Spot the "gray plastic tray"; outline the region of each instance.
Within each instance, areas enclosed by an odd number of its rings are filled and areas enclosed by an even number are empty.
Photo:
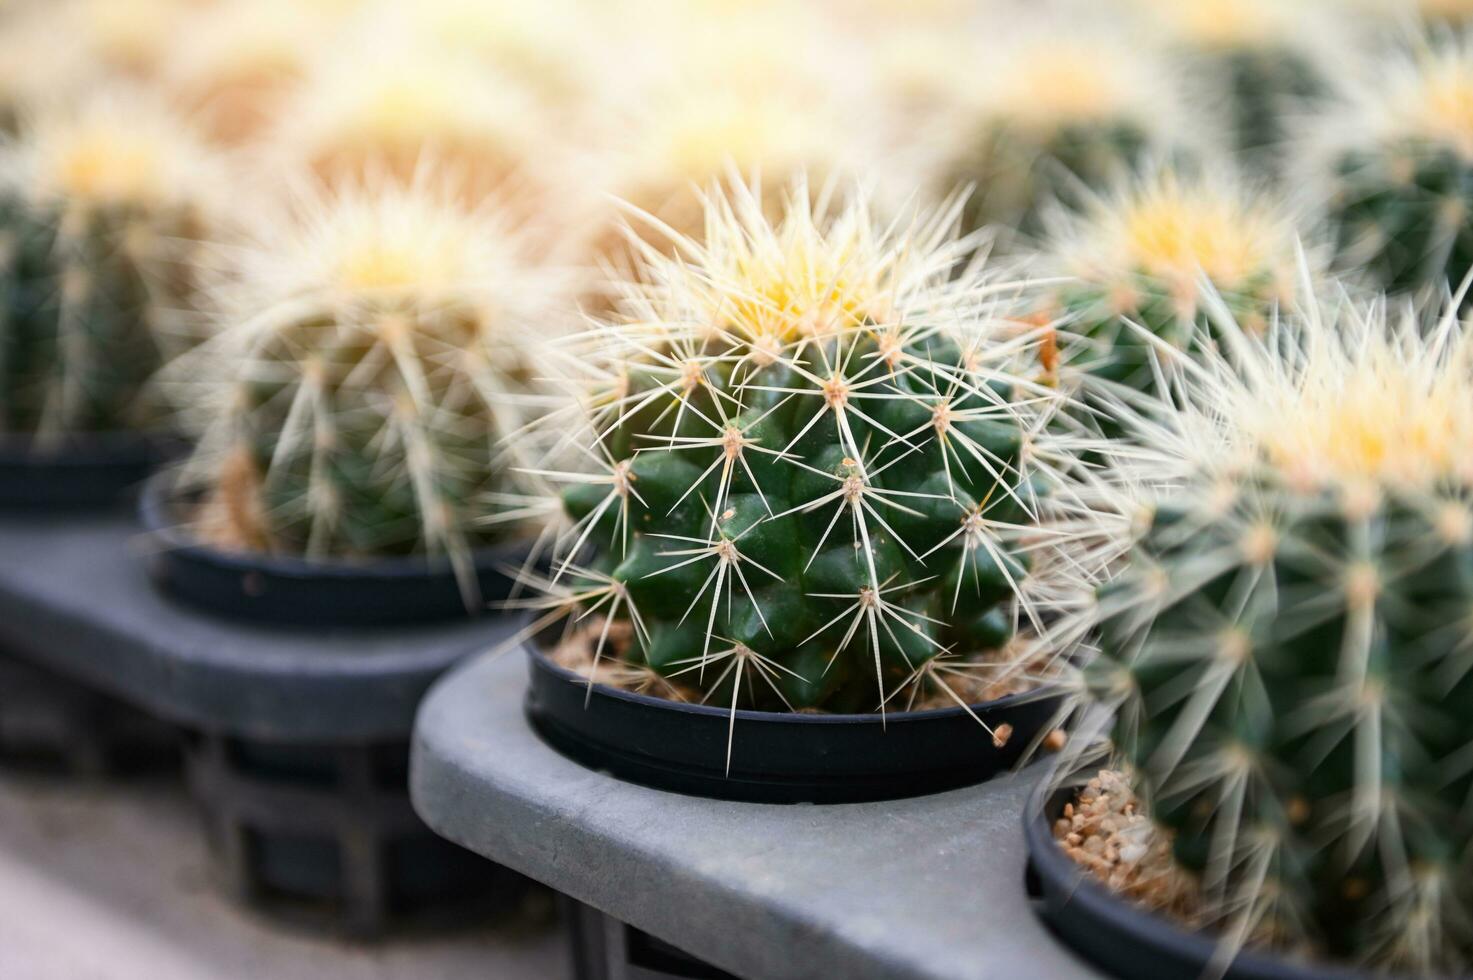
[[[410,783],[415,806],[432,830],[738,976],[776,980],[843,977],[847,980],[1016,980],[1020,977],[1070,979],[1100,976],[1058,943],[1035,916],[1024,886],[1025,851],[1020,812],[1043,767],[966,789],[892,802],[824,806],[735,803],[673,794],[619,781],[565,759],[535,736],[522,714],[526,664],[508,656],[471,660],[438,683],[424,702],[415,731]]]
[[[128,510],[106,515],[0,516],[0,648],[127,700],[165,719],[189,727],[265,740],[348,743],[407,738],[419,700],[436,677],[464,656],[494,647],[516,628],[512,620],[495,616],[436,625],[354,631],[256,627],[214,618],[161,597],[147,577],[145,564],[150,546]]]

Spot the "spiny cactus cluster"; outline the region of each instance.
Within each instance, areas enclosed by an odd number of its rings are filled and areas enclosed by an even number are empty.
[[[1169,167],[1133,181],[1110,196],[1095,199],[1082,214],[1062,216],[1048,243],[1051,269],[1067,279],[1053,291],[1049,313],[1062,323],[1065,371],[1086,373],[1091,381],[1149,393],[1157,388],[1164,355],[1156,340],[1187,353],[1211,340],[1212,325],[1207,308],[1221,298],[1245,327],[1260,333],[1279,304],[1292,298],[1299,249],[1293,212],[1269,195],[1251,191],[1233,177],[1186,175]]]
[[[164,374],[201,435],[199,450],[184,471],[184,488],[201,495],[200,533],[213,544],[322,560],[418,553],[452,560],[467,590],[473,589],[472,551],[503,533],[477,521],[509,485],[507,472],[515,462],[497,442],[519,428],[536,387],[527,355],[533,337],[552,332],[553,283],[524,265],[515,234],[499,227],[488,214],[465,214],[423,178],[414,185],[303,195],[295,216],[240,261],[238,279],[219,299],[223,320],[215,336]]]
[[[832,185],[814,193],[801,181],[790,189],[779,221],[764,217],[760,191],[741,184],[707,198],[704,239],[643,248],[642,286],[630,288],[618,318],[581,337],[569,356],[586,369],[577,420],[555,413],[550,427],[591,472],[548,472],[570,483],[561,500],[571,524],[560,542],[545,605],[602,625],[597,651],[665,679],[694,696],[733,706],[867,712],[934,696],[965,701],[971,675],[996,676],[1017,631],[1037,625],[1039,596],[1077,587],[1086,560],[1061,561],[1057,553],[1082,535],[1068,519],[1080,502],[1072,490],[1078,437],[1049,427],[1057,396],[1029,376],[1043,332],[1010,318],[1020,307],[1017,286],[996,282],[979,262],[962,263],[972,243],[954,236],[957,205],[893,227],[876,223],[863,196]],[[627,640],[608,645],[613,623]]]
[[[1218,334],[1227,353],[1204,358],[1185,373],[1183,408],[1152,423],[1141,441],[1161,452],[1138,476],[1159,489],[1119,577],[1098,595],[1102,654],[1086,671],[1090,688],[1116,711],[1114,743],[1155,819],[1173,833],[1176,860],[1199,876],[1203,911],[1232,946],[1248,938],[1415,975],[1461,974],[1473,961],[1467,914],[1473,906],[1473,660],[1468,642],[1473,573],[1473,470],[1466,450],[1473,432],[1473,341],[1452,314],[1427,328],[1412,314],[1389,324],[1384,306],[1315,306],[1274,326],[1263,341],[1225,325]]]
[[[1377,287],[1397,293],[1435,294],[1459,283],[1473,267],[1473,87],[1473,38],[1445,35],[1412,52],[1389,55],[1355,87],[1354,95],[1341,114],[1326,121],[1323,169],[1329,172],[1329,202],[1340,258],[1345,267]]]
[[[977,52],[970,91],[942,124],[950,131],[951,154],[942,169],[944,185],[973,184],[964,215],[968,228],[990,224],[1035,235],[1041,228],[1039,216],[1050,204],[1079,205],[1084,189],[1110,186],[1148,163],[1191,153],[1191,140],[1181,140],[1189,128],[1180,105],[1174,100],[1165,65],[1153,54],[1108,31],[1089,32],[1062,28],[1038,37],[1015,39],[1007,46]]]
[[[201,238],[219,233],[212,197],[220,178],[215,164],[179,120],[139,94],[119,94],[28,120],[0,161],[0,432],[30,434],[40,443],[55,442],[72,433],[146,430],[162,424],[161,407],[146,384],[160,365],[198,333],[196,254]]]

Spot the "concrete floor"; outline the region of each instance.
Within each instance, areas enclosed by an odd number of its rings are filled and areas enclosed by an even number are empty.
[[[280,980],[454,980],[555,980],[569,975],[562,930],[534,912],[529,923],[473,928],[435,937],[394,940],[363,947],[286,930],[234,908],[213,890],[193,811],[179,784],[166,781],[96,784],[0,771],[0,976],[8,980],[203,980],[249,978]]]

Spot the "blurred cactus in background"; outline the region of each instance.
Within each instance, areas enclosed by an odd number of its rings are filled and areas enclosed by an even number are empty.
[[[146,429],[161,424],[160,408],[146,384],[163,362],[198,336],[198,271],[194,263],[200,240],[218,233],[219,195],[225,174],[180,121],[143,95],[120,93],[95,99],[76,109],[37,116],[22,123],[20,134],[0,155],[0,279],[4,292],[0,330],[0,432],[31,434],[43,444],[71,433]]]
[[[1282,323],[1264,339],[1222,326],[1222,355],[1204,356],[1183,382],[1184,407],[1143,427],[1139,441],[1160,454],[1133,474],[1143,485],[1159,487],[1122,573],[1098,594],[1103,654],[1086,672],[1091,690],[1115,710],[1114,744],[1154,819],[1173,834],[1176,860],[1199,877],[1203,918],[1234,947],[1249,939],[1416,976],[1461,974],[1473,959],[1465,915],[1473,900],[1473,659],[1467,643],[1473,578],[1473,472],[1466,450],[1473,433],[1472,345],[1452,313],[1430,328],[1411,315],[1388,325],[1385,307],[1340,303]]]
[[[555,282],[525,264],[518,237],[489,211],[466,213],[423,175],[413,184],[349,189],[301,197],[295,211],[240,260],[237,282],[223,284],[217,302],[223,320],[215,337],[172,365],[163,376],[200,437],[199,450],[183,471],[183,487],[204,499],[197,521],[202,538],[221,546],[326,559],[403,554],[443,556],[454,562],[468,591],[476,585],[469,563],[473,549],[505,534],[501,526],[483,526],[478,519],[512,485],[513,458],[497,442],[521,427],[538,390],[530,359],[531,346],[555,332]]]
[[[1190,124],[1175,94],[1180,87],[1155,53],[1113,29],[1086,30],[1062,25],[1046,33],[1040,26],[1027,33],[977,46],[968,65],[958,66],[954,107],[939,120],[945,132],[935,138],[946,144],[940,167],[942,186],[973,185],[964,221],[971,229],[989,224],[1031,236],[1041,231],[1039,216],[1048,206],[1081,204],[1090,188],[1110,187],[1147,164],[1173,158],[1191,150]]]
[[[1325,185],[1341,264],[1348,273],[1368,279],[1371,285],[1397,293],[1436,294],[1458,284],[1473,268],[1473,91],[1473,37],[1445,36],[1409,53],[1398,52],[1383,57],[1376,69],[1347,83],[1352,87],[1348,105],[1322,121],[1314,176]]]
[[[294,0],[254,0],[250,2],[209,5],[184,24],[180,43],[171,50],[162,70],[163,87],[184,110],[197,115],[201,127],[216,141],[229,145],[243,145],[271,127],[283,102],[309,73],[320,56],[320,47],[334,37],[334,28],[341,28],[341,19],[315,6]]]
[[[1155,391],[1162,369],[1172,369],[1171,351],[1191,352],[1213,343],[1211,308],[1221,299],[1243,327],[1259,335],[1279,305],[1293,298],[1299,262],[1295,215],[1272,195],[1253,191],[1233,176],[1190,175],[1168,167],[1094,200],[1082,213],[1060,214],[1048,244],[1048,269],[1069,278],[1053,290],[1048,315],[1061,321],[1063,369],[1087,374],[1092,380],[1141,392]]]
[[[1295,118],[1307,116],[1310,100],[1325,95],[1324,67],[1320,64],[1322,49],[1336,50],[1329,35],[1336,27],[1320,0],[1191,0],[1139,0],[1146,21],[1163,29],[1165,46],[1178,55],[1181,77],[1198,88],[1196,103],[1208,108],[1248,170],[1276,177],[1284,161]]]
[[[465,203],[472,204],[490,193],[504,194],[517,180],[533,181],[553,166],[554,147],[546,142],[534,101],[522,90],[465,57],[430,48],[403,44],[377,30],[368,32],[355,47],[319,61],[310,78],[284,106],[277,127],[270,137],[274,148],[287,163],[305,167],[329,184],[344,185],[391,177],[406,184],[427,161],[434,161]],[[372,72],[363,71],[364,58],[374,63]]]
[[[973,703],[989,685],[1024,677],[1016,631],[1040,627],[1036,601],[1056,590],[1081,589],[1084,558],[1058,559],[1077,538],[1062,525],[1039,532],[1049,513],[1072,513],[1076,457],[1087,438],[1048,425],[1060,400],[1030,376],[1042,332],[1012,318],[1024,306],[1020,290],[967,259],[973,243],[956,235],[957,205],[892,225],[877,223],[864,196],[842,184],[813,189],[800,182],[789,188],[781,217],[769,221],[757,192],[741,183],[707,197],[703,240],[644,246],[638,285],[629,286],[616,318],[583,335],[568,352],[569,381],[582,392],[577,407],[551,416],[545,426],[585,469],[547,474],[570,484],[561,497],[567,518],[546,606],[617,623],[612,649],[600,639],[593,662],[606,655],[700,697],[733,706],[867,712],[937,698]]]

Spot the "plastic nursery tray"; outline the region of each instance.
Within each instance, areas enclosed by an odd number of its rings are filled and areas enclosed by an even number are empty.
[[[180,761],[180,742],[178,730],[123,702],[44,669],[0,652],[0,766],[52,773],[88,779],[139,776],[178,772]]]
[[[414,806],[434,831],[543,883],[629,927],[720,971],[767,980],[832,977],[860,980],[969,980],[1014,976],[1070,980],[1101,976],[1053,937],[1033,913],[1023,885],[1025,854],[1020,814],[1041,766],[965,788],[892,801],[825,805],[733,802],[667,792],[617,779],[566,758],[539,738],[522,712],[525,659],[477,657],[443,677],[423,702],[415,731],[410,780]]]
[[[413,815],[407,801],[407,745],[416,706],[433,680],[462,657],[496,646],[515,626],[496,617],[411,628],[357,630],[257,628],[215,618],[169,601],[152,588],[143,567],[142,536],[128,516],[75,514],[0,520],[0,648],[189,730],[191,783],[208,820],[220,872],[234,894],[270,912],[367,935],[427,913],[441,919],[446,906],[487,887],[511,894],[523,887],[477,857],[436,840]]]

